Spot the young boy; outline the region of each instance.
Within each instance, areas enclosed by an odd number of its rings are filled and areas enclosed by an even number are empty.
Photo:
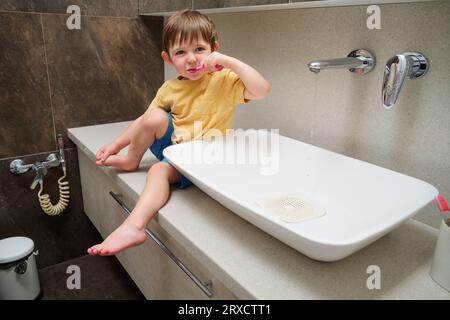
[[[270,90],[270,85],[255,69],[237,59],[217,52],[219,45],[214,24],[208,17],[196,11],[183,10],[170,17],[163,30],[163,50],[161,54],[164,61],[173,66],[179,75],[178,78],[166,81],[158,91],[156,96],[145,113],[131,124],[128,129],[113,142],[101,148],[96,155],[98,165],[112,166],[127,171],[136,170],[147,148],[151,149],[160,162],[152,165],[148,172],[146,185],[131,214],[123,223],[101,243],[88,249],[89,255],[113,255],[127,248],[143,243],[146,238],[145,229],[150,220],[166,202],[169,196],[170,184],[178,183],[178,187],[185,188],[192,183],[177,171],[163,156],[162,150],[169,145],[203,138],[209,129],[217,129],[224,133],[232,127],[233,115],[237,105],[252,100],[262,99],[267,96]],[[194,121],[201,121],[203,131],[200,134],[193,130]],[[130,146],[127,155],[116,155],[126,145]]]

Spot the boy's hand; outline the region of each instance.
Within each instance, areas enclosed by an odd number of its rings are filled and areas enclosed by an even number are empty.
[[[229,61],[230,57],[220,53],[216,51],[214,51],[205,58],[201,64],[202,69],[209,71],[221,71],[224,66],[226,67]]]
[[[98,164],[102,164],[110,155],[114,155],[118,153],[120,150],[120,148],[113,142],[111,143],[106,145],[100,148],[96,155],[96,159],[97,159],[96,163]]]

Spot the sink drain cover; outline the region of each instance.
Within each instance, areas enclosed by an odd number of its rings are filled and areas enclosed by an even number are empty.
[[[265,209],[272,214],[276,216],[280,219],[286,222],[293,223],[320,217],[326,214],[325,210],[318,208],[303,199],[295,197],[280,197],[271,199],[259,206]]]

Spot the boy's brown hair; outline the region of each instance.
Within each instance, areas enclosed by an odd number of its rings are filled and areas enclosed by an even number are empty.
[[[215,44],[217,37],[216,27],[210,18],[197,11],[186,9],[176,13],[169,18],[163,30],[163,50],[169,53],[169,50],[173,45],[183,43],[186,41],[189,43],[201,39],[207,42],[211,45],[211,50],[214,50]]]

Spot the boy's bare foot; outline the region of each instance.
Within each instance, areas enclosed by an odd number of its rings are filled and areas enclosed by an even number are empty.
[[[96,164],[102,166],[110,166],[126,171],[134,171],[138,168],[139,164],[138,162],[132,159],[126,155],[111,155],[104,161],[98,160],[97,159]]]
[[[130,247],[139,245],[143,243],[146,238],[145,231],[142,230],[129,223],[125,222],[120,226],[112,233],[101,243],[91,247],[86,251],[91,255],[97,255],[106,256],[113,255],[122,251]]]

